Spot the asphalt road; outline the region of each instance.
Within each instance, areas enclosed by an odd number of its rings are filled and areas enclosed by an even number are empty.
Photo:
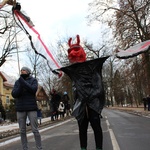
[[[103,113],[104,113],[107,118],[107,120],[109,124],[109,130],[110,128],[113,132],[120,150],[149,150],[150,148],[150,118],[142,116],[132,114],[116,110],[110,110],[104,109]]]
[[[103,131],[103,149],[106,150],[149,150],[150,144],[149,139],[150,141],[150,118],[127,113],[121,111],[108,109],[104,109],[103,112],[103,117],[101,120],[102,127]],[[40,128],[40,133],[41,133],[43,149],[46,150],[80,150],[78,134],[78,128],[77,123],[75,119],[71,118],[71,119],[56,123]],[[6,140],[3,146],[0,147],[1,150],[21,150],[20,138],[19,137],[12,138],[9,142]],[[94,139],[93,132],[89,124],[88,135],[88,150],[95,150],[95,144]],[[36,150],[34,139],[32,133],[28,133],[29,150]]]
[[[80,150],[78,134],[78,128],[76,120],[72,118],[68,120],[47,126],[42,129],[40,129],[40,133],[41,133],[43,149],[46,150]],[[103,130],[104,140],[104,149],[113,150],[111,141],[108,129],[107,128],[106,120],[104,117],[101,121],[102,126]],[[21,150],[20,138],[19,137],[15,137],[14,139],[9,140],[9,144],[4,143],[4,145],[0,147],[1,150]],[[88,150],[95,150],[95,143],[93,134],[93,130],[92,130],[90,125],[89,124],[88,135]],[[29,150],[33,150],[36,149],[34,139],[31,132],[28,134]]]

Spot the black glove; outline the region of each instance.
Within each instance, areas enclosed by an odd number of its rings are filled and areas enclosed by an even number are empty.
[[[19,4],[17,1],[16,6],[13,6],[12,11],[16,10],[20,11],[21,9],[21,7],[20,2]]]

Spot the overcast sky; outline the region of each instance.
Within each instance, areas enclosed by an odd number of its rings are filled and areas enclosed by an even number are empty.
[[[82,37],[86,37],[91,39],[95,37],[94,35],[98,35],[97,34],[99,28],[99,24],[93,24],[91,27],[87,26],[87,21],[85,17],[87,16],[88,12],[88,3],[94,0],[57,0],[51,1],[47,0],[43,0],[39,3],[37,3],[37,0],[32,0],[28,3],[27,0],[20,0],[20,2],[22,6],[22,10],[24,10],[31,18],[31,19],[35,25],[35,27],[39,32],[42,36],[42,37],[52,39],[56,37],[58,37],[58,35],[64,35],[65,37],[66,33],[67,33],[71,35],[78,34]]]
[[[100,25],[97,23],[92,24],[91,26],[87,26],[87,21],[85,17],[88,15],[88,3],[94,1],[92,0],[52,0],[54,1],[46,0],[39,1],[35,0],[19,0],[17,1],[21,3],[21,11],[25,12],[31,19],[35,26],[34,28],[39,32],[43,41],[48,42],[46,41],[53,42],[56,38],[57,40],[58,36],[65,37],[66,35],[70,35],[75,37],[78,33],[80,35],[81,39],[85,38],[92,42],[96,42],[99,40],[101,31],[100,30]],[[7,73],[8,68],[9,66],[13,73],[15,73],[19,71],[15,69],[16,67],[10,63],[7,65],[7,63],[1,67],[1,70],[5,71]],[[17,65],[17,61],[12,63]]]

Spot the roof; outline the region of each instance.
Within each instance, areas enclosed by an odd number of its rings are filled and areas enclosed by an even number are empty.
[[[43,87],[40,85],[38,85],[38,89],[36,93],[36,96],[38,96],[38,95],[42,90],[43,92],[48,99],[48,96],[45,91]]]
[[[4,81],[8,81],[7,80],[3,73],[0,71],[0,75],[3,79]]]
[[[14,87],[14,85],[7,82],[2,83],[5,85],[3,86],[10,87]]]
[[[12,76],[7,75],[7,74],[2,71],[0,71],[0,75],[3,79],[3,82],[4,86],[11,87],[13,87],[16,79]]]

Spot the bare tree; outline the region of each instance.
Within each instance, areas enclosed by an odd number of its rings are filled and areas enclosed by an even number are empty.
[[[150,39],[150,1],[148,0],[121,0],[117,1],[109,0],[93,0],[93,2],[89,4],[90,11],[88,17],[89,22],[96,21],[98,21],[100,24],[103,23],[107,24],[113,31],[113,35],[117,45],[116,48],[125,49],[136,44]],[[150,67],[150,61],[149,52],[148,52],[141,55],[143,57],[137,57],[138,61],[142,64],[142,69],[144,73],[141,77],[140,74],[141,76],[140,70],[135,70],[137,71],[136,76],[133,77],[136,78],[140,78],[144,77],[146,82],[147,82],[145,92],[142,88],[142,92],[144,92],[140,94],[142,95],[146,93],[149,94],[150,92],[150,77],[149,79],[150,74],[150,70],[149,65]],[[135,62],[131,64],[135,65],[136,60],[131,60]],[[139,80],[134,80],[135,82],[139,82]],[[129,71],[132,71],[131,75],[132,74],[134,74],[132,70]],[[139,94],[138,93],[138,89],[137,92],[135,95]],[[143,84],[139,86],[143,87]],[[134,88],[134,92],[136,91]]]
[[[122,80],[121,75],[119,70],[118,69],[115,73],[114,80],[114,86],[115,84],[114,89],[114,94],[115,100],[117,103],[118,106],[120,103],[122,107],[123,106],[125,98],[124,100],[124,88],[121,83],[122,83]]]
[[[91,12],[88,16],[88,18],[90,22],[95,21],[95,20],[103,23],[104,22],[113,29],[114,36],[117,40],[118,43],[121,48],[125,49],[134,44],[143,41],[150,39],[150,29],[149,31],[150,24],[150,20],[149,22],[150,16],[150,2],[147,0],[121,0],[117,1],[109,0],[94,0],[93,2],[89,4],[89,8]]]
[[[15,37],[20,33],[20,30],[16,29],[12,16],[10,13],[11,12],[5,11],[1,11],[0,9],[0,22],[3,22],[0,25],[0,34],[1,46],[0,50],[1,52],[0,61],[0,65],[1,67],[6,60],[6,58],[7,58],[13,54],[15,51],[16,53],[17,46],[17,42]]]

